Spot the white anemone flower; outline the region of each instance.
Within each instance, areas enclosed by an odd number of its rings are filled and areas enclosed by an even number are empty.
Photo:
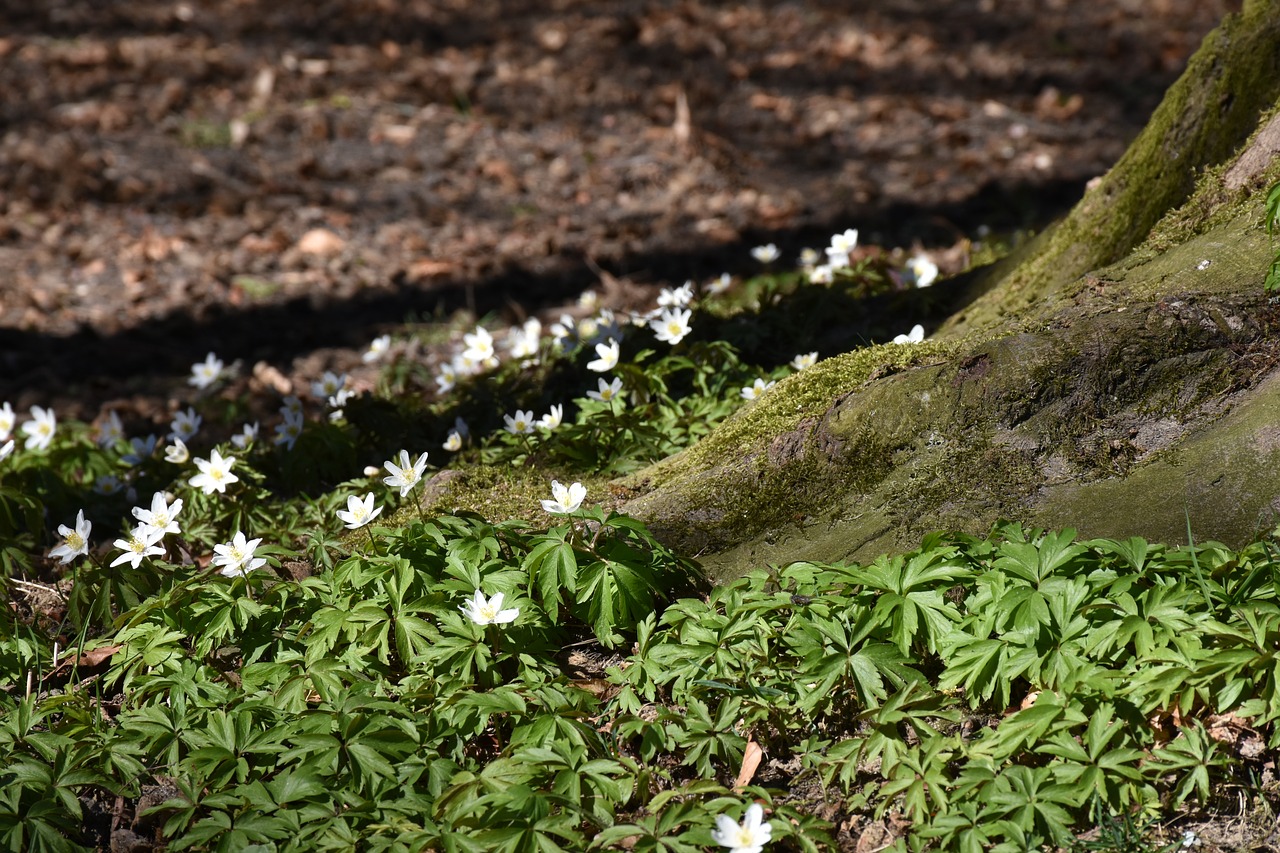
[[[544,511],[550,514],[569,514],[578,510],[586,496],[587,489],[580,483],[575,482],[566,487],[553,479],[551,486],[552,499],[542,499],[541,503]]]
[[[88,554],[88,540],[92,527],[92,523],[84,518],[83,508],[78,511],[74,528],[59,524],[58,531],[59,535],[63,537],[63,541],[49,552],[49,558],[58,558],[63,565],[68,564],[77,557]],[[13,445],[11,440],[8,444]]]
[[[283,422],[275,427],[276,436],[273,442],[277,445],[284,445],[288,450],[292,450],[301,434],[304,426],[303,416],[300,412],[296,414],[291,410],[282,407]]]
[[[464,342],[466,346],[463,355],[469,359],[479,364],[485,363],[496,357],[493,339],[490,333],[482,327],[477,326],[474,333],[464,335]]]
[[[858,231],[854,229],[848,229],[844,232],[832,236],[830,245],[826,250],[829,262],[834,267],[848,267],[851,254],[858,245]]]
[[[130,466],[138,465],[152,456],[158,443],[158,437],[153,434],[145,437],[135,437],[129,440],[130,450],[121,457],[121,461]]]
[[[30,413],[32,419],[22,424],[21,431],[28,436],[24,444],[25,449],[43,450],[48,447],[56,431],[56,417],[52,408],[46,409],[39,406],[31,406]]]
[[[730,849],[730,853],[761,853],[765,845],[771,841],[772,829],[771,824],[763,819],[763,810],[760,804],[752,803],[747,809],[741,825],[725,815],[717,815],[716,820],[716,829],[711,832],[712,839],[716,844]]]
[[[598,390],[594,391],[588,391],[587,396],[592,399],[608,403],[615,399],[621,391],[623,386],[621,378],[616,378],[610,383],[606,382],[604,378],[598,379]]]
[[[336,395],[345,387],[348,377],[344,374],[338,374],[331,371],[325,371],[320,380],[313,382],[311,386],[312,396],[322,400]]]
[[[224,370],[224,363],[211,351],[206,357],[205,361],[192,365],[188,384],[193,386],[200,390],[204,390],[218,380]]]
[[[259,432],[260,426],[258,422],[244,425],[240,433],[232,436],[230,440],[235,447],[242,449],[257,439]]]
[[[441,365],[439,371],[434,378],[437,386],[437,393],[441,395],[446,394],[452,390],[455,386],[458,378],[458,372],[455,366],[451,363],[446,363]]]
[[[371,491],[365,495],[363,499],[353,495],[348,497],[347,504],[347,510],[337,510],[336,514],[348,529],[357,529],[369,523],[382,512],[383,506],[374,507],[374,495]]]
[[[595,348],[598,358],[589,362],[586,367],[590,370],[603,373],[611,370],[617,365],[620,355],[620,346],[616,340],[610,339],[607,344],[596,344]]]
[[[661,316],[651,321],[650,326],[655,333],[657,340],[674,345],[678,344],[691,330],[690,325],[691,309],[669,309],[663,311]]]
[[[230,577],[246,575],[267,563],[266,559],[253,557],[256,547],[262,542],[261,538],[247,540],[242,532],[237,531],[231,542],[214,546],[215,554],[212,559],[212,564],[220,567],[221,574]]]
[[[693,281],[687,281],[681,287],[673,289],[663,288],[658,297],[657,304],[661,307],[669,307],[682,308],[688,306],[693,298]]]
[[[707,293],[711,295],[719,295],[729,290],[732,285],[732,277],[727,271],[707,284],[706,289]]]
[[[188,461],[190,457],[189,451],[185,443],[179,438],[174,438],[172,444],[166,446],[164,450],[165,460],[171,463],[178,464],[182,464]]]
[[[555,430],[561,425],[563,418],[563,405],[552,405],[548,414],[539,419],[537,425],[544,429],[551,430]]]
[[[514,415],[504,415],[504,419],[506,424],[506,430],[510,433],[517,435],[531,433],[534,431],[534,415],[532,411],[517,410]]]
[[[892,343],[897,344],[910,344],[919,343],[924,340],[924,329],[922,325],[917,324],[906,334],[899,334],[893,339]]]
[[[9,439],[0,446],[0,461],[2,461],[12,454],[15,447],[15,443],[14,439]]]
[[[753,258],[763,264],[769,264],[776,260],[781,256],[776,244],[770,243],[765,245],[759,246],[752,248],[750,252]]]
[[[443,444],[444,449],[451,452],[456,452],[462,449],[463,443],[463,437],[457,430],[451,430]]]
[[[177,499],[170,504],[167,495],[163,492],[156,491],[153,496],[149,510],[135,506],[131,512],[139,522],[138,529],[157,534],[157,539],[167,534],[180,534],[181,530],[176,518],[183,508],[183,500]]]
[[[189,407],[184,411],[175,412],[171,427],[170,437],[180,438],[185,441],[190,441],[198,432],[202,423],[202,418],[193,407]]]
[[[393,488],[398,488],[401,497],[407,495],[417,484],[421,479],[426,467],[428,454],[424,451],[416,461],[411,461],[408,451],[401,449],[399,456],[399,466],[392,461],[385,462],[384,467],[388,472],[390,476],[384,478],[382,482]]]
[[[495,593],[492,598],[486,599],[481,590],[477,589],[472,598],[458,608],[474,623],[482,626],[492,624],[505,624],[513,622],[519,615],[519,608],[501,609],[505,594],[501,592]]]
[[[240,481],[238,477],[230,471],[235,462],[235,457],[222,457],[218,450],[214,449],[208,460],[201,458],[195,458],[195,465],[201,472],[188,480],[191,486],[202,489],[206,495],[211,494],[215,491],[225,493],[226,488],[229,484]]]
[[[766,382],[763,378],[757,378],[752,385],[741,388],[740,393],[742,398],[749,400],[756,400],[775,384],[773,381]]]
[[[390,349],[391,341],[391,336],[388,334],[375,338],[370,344],[368,348],[362,355],[362,362],[367,364],[377,362],[386,356]]]
[[[124,438],[123,425],[118,413],[114,410],[110,410],[100,425],[96,442],[99,447],[106,448],[111,447]]]
[[[916,288],[925,288],[931,286],[938,277],[939,269],[931,259],[924,255],[916,255],[908,260],[906,266],[909,280],[913,282]]]
[[[0,408],[0,442],[8,439],[12,432],[15,425],[15,414],[9,402],[5,402]]]
[[[824,264],[813,267],[809,274],[809,281],[813,284],[831,284],[834,280],[834,267],[830,264]]]
[[[143,559],[153,556],[162,556],[165,550],[157,545],[160,535],[139,525],[128,539],[121,538],[114,541],[114,546],[124,551],[110,565],[114,567],[128,561],[133,569],[138,569]]]
[[[803,354],[798,354],[790,361],[790,366],[799,371],[812,367],[817,361],[818,353],[816,351]]]

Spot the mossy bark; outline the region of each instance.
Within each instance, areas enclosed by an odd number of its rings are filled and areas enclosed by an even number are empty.
[[[1081,529],[1084,534],[1177,539],[1190,525],[1196,537],[1237,541],[1272,523],[1280,501],[1280,439],[1273,425],[1279,408],[1280,314],[1260,289],[1273,250],[1262,227],[1263,190],[1280,176],[1280,163],[1258,152],[1276,143],[1264,130],[1280,96],[1280,4],[1253,1],[1209,36],[1133,148],[1060,225],[984,286],[987,291],[951,318],[937,343],[918,348],[878,347],[836,357],[777,386],[694,448],[631,479],[648,491],[625,507],[679,549],[700,555],[713,574],[729,576],[756,565],[800,559],[858,559],[909,546],[930,528],[983,531],[1000,518]]]

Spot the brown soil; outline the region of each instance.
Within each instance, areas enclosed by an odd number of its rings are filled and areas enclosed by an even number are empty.
[[[756,268],[748,247],[775,241],[787,257],[850,226],[885,247],[949,246],[983,224],[1000,230],[1038,226],[1060,212],[1125,149],[1202,37],[1238,0],[1076,3],[1065,0],[878,0],[852,12],[815,0],[726,4],[685,0],[322,0],[312,3],[181,0],[0,2],[0,367],[0,401],[56,406],[62,416],[93,417],[100,402],[130,396],[166,398],[207,351],[295,374],[358,364],[355,353],[380,332],[466,306],[513,315],[561,303],[597,281],[594,265],[645,288]]]

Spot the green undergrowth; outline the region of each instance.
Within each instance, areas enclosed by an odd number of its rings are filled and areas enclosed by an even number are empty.
[[[103,846],[113,825],[170,850],[700,850],[709,847],[716,814],[740,815],[748,801],[763,803],[776,850],[832,849],[841,841],[832,814],[891,820],[894,850],[1092,849],[1097,827],[1127,825],[1140,850],[1174,849],[1185,825],[1210,812],[1274,808],[1274,793],[1259,782],[1280,741],[1280,551],[1271,537],[1235,551],[1214,543],[1174,549],[1136,539],[1075,542],[1073,534],[999,526],[986,537],[931,534],[916,551],[863,565],[799,563],[763,568],[725,586],[702,591],[696,566],[669,552],[627,517],[583,509],[547,531],[473,516],[442,516],[372,533],[369,548],[300,580],[262,573],[231,579],[194,567],[164,566],[126,582],[136,602],[56,666],[53,633],[5,611],[0,657],[10,682],[0,697],[0,846],[14,850],[72,850]],[[458,611],[476,589],[501,593],[519,615],[505,624],[478,625]],[[96,619],[70,602],[72,624]]]

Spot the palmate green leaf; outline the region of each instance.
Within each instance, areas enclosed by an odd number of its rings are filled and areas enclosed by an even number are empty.
[[[946,767],[958,742],[954,738],[936,735],[907,750],[889,772],[880,792],[884,799],[875,812],[879,819],[894,802],[894,798],[901,795],[901,808],[916,823],[925,823],[930,815],[947,811],[949,804],[947,790],[949,783],[946,773]]]
[[[1139,765],[1146,755],[1144,750],[1133,745],[1121,745],[1126,742],[1133,744],[1133,721],[1117,721],[1115,705],[1106,701],[1092,711],[1085,731],[1078,742],[1068,730],[1058,730],[1033,749],[1038,753],[1058,756],[1062,761],[1050,765],[1056,780],[1069,786],[1076,796],[1076,806],[1081,806],[1095,798],[1116,810],[1127,808],[1137,802],[1143,774]],[[1119,738],[1121,744],[1113,744]]]
[[[1054,782],[1049,767],[1033,768],[1017,765],[1007,769],[997,777],[994,787],[987,795],[986,800],[991,813],[1006,818],[1025,833],[1042,835],[1052,839],[1058,846],[1066,846],[1073,836],[1070,830],[1073,820],[1069,809],[1075,805],[1070,787]]]
[[[993,563],[993,567],[1007,572],[1034,586],[1059,573],[1070,575],[1085,573],[1078,568],[1068,573],[1065,569],[1078,557],[1087,552],[1084,546],[1073,542],[1076,536],[1076,530],[1068,528],[1061,531],[1045,533],[1035,542],[1007,540],[998,546],[998,557]],[[1033,538],[1040,531],[1033,531]]]
[[[940,679],[939,690],[949,690],[962,686],[972,708],[994,697],[999,707],[1005,707],[1009,704],[1013,681],[1039,665],[1040,656],[1034,644],[1036,637],[1027,631],[1010,631],[998,639],[974,637],[963,631],[955,630],[944,639],[940,654],[947,666]]]
[[[1191,725],[1179,727],[1179,736],[1164,746],[1157,749],[1143,767],[1149,779],[1158,784],[1163,777],[1172,775],[1176,781],[1171,795],[1171,807],[1178,807],[1194,794],[1202,802],[1208,802],[1215,776],[1226,772],[1230,762],[1198,721],[1193,721]]]
[[[562,590],[573,598],[577,592],[578,569],[578,558],[574,547],[565,540],[572,528],[562,527],[548,533],[547,537],[533,547],[525,557],[522,566],[528,573],[528,588],[536,594],[537,600],[554,624],[558,621],[559,609],[563,602]]]
[[[1030,749],[1038,742],[1058,732],[1071,730],[1088,722],[1088,717],[1079,706],[1068,698],[1045,690],[1037,698],[1035,704],[1020,710],[1002,720],[995,729],[985,731],[980,739],[970,747],[970,755],[986,758],[997,763],[1007,760],[1018,753]]]

